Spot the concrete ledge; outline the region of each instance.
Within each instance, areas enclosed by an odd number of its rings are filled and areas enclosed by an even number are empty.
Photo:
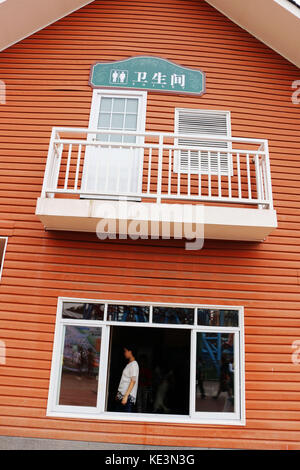
[[[200,204],[184,204],[168,203],[161,204],[146,202],[136,202],[109,200],[70,199],[58,198],[38,198],[36,210],[36,214],[47,230],[57,230],[129,235],[137,235],[150,238],[153,234],[157,237],[185,239],[201,238],[210,239],[254,241],[263,241],[277,226],[276,210],[204,205]]]

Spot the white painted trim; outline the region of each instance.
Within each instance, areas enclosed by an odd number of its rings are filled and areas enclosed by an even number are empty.
[[[298,7],[294,4],[290,2],[287,0],[273,0],[282,7],[289,11],[289,12],[293,14],[298,18],[300,19],[300,3],[298,3]]]
[[[239,353],[240,361],[240,397],[241,403],[240,407],[241,419],[241,424],[244,425],[246,424],[246,409],[245,386],[245,338],[244,315],[244,307],[242,306],[240,310],[240,335],[239,333],[240,339],[240,355]]]
[[[0,268],[0,281],[1,281],[3,269],[5,257],[7,246],[8,241],[8,237],[0,237],[0,239],[5,240],[3,249],[1,261]]]
[[[194,358],[196,358],[197,344],[197,334],[194,328],[191,332],[190,341],[191,341],[190,350],[190,386],[189,384],[190,389],[189,400],[190,400],[189,405],[190,418],[195,418],[195,413],[196,391],[196,362]],[[193,368],[192,366],[193,363]]]
[[[102,415],[90,414],[82,412],[74,413],[49,411],[46,416],[50,417],[76,419],[94,419],[107,421],[130,422],[143,422],[165,423],[192,424],[213,425],[236,426],[246,425],[241,420],[237,420],[230,417],[226,419],[216,418],[217,419],[209,418],[190,418],[189,415],[155,415],[134,413],[135,416],[129,413],[104,412]]]
[[[59,417],[113,420],[122,421],[123,416],[125,421],[161,422],[176,423],[236,425],[245,425],[244,370],[244,336],[243,307],[228,305],[203,305],[172,303],[106,300],[59,297],[58,299],[55,331],[47,409],[47,416]],[[107,380],[107,370],[110,335],[110,325],[167,328],[189,329],[191,333],[190,354],[190,407],[188,415],[172,415],[137,413],[132,414],[111,412],[105,411]],[[235,373],[236,385],[239,381],[240,396],[238,396],[238,387],[235,387],[235,397],[240,403],[239,413],[219,413],[195,412],[195,406],[196,374],[195,370],[196,350],[196,332],[202,332],[227,333],[234,333],[235,355],[239,349],[236,359],[240,366],[236,366],[239,376]],[[97,407],[78,407],[57,405],[58,401],[61,370],[61,359],[63,344],[63,336],[66,326],[70,324],[102,328],[102,336],[100,356],[102,360],[100,362],[98,386],[101,382],[101,389],[105,391],[101,394],[98,387]],[[195,315],[198,308],[223,309],[227,310],[234,309],[239,311],[239,327],[219,327],[195,325],[163,324],[146,323],[114,322],[91,320],[75,320],[62,318],[62,310],[63,302],[78,303],[104,303],[107,311],[107,304],[124,305],[133,305],[150,306],[149,320],[152,320],[152,306],[163,306],[189,308],[195,308]],[[239,337],[239,343],[235,340]]]

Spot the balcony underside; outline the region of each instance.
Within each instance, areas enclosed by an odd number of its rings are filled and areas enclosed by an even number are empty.
[[[190,204],[161,204],[146,202],[130,202],[113,200],[46,198],[38,198],[36,213],[46,230],[53,230],[107,233],[130,236],[138,234],[145,237],[157,236],[161,237],[170,234],[170,238],[199,238],[201,232],[206,239],[257,241],[263,241],[277,226],[276,210],[267,209],[243,208]]]

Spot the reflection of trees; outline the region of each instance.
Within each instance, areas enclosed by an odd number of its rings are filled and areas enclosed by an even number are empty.
[[[163,307],[153,307],[153,313],[154,321],[158,323],[173,324],[193,324],[194,316],[194,309],[185,308]]]
[[[76,371],[80,370],[83,371],[91,371],[91,364],[93,364],[93,368],[99,366],[99,357],[101,341],[101,333],[98,328],[88,328],[68,325],[66,329],[65,342],[64,347],[63,366],[65,370]]]
[[[238,310],[227,310],[205,309],[198,309],[198,324],[206,326],[238,326]]]
[[[74,318],[90,320],[103,320],[104,310],[104,304],[83,303],[85,304],[73,304],[65,303],[63,310],[63,318]]]
[[[149,318],[149,306],[120,305],[116,305],[110,304],[112,305],[108,305],[108,320],[111,321],[134,322],[148,322]]]
[[[223,355],[225,354],[229,361],[233,362],[233,340],[234,336],[232,333],[228,334],[212,333],[201,333],[200,336],[201,339],[200,348],[201,355],[204,365],[206,371],[211,371],[209,375],[214,375],[216,374],[218,378],[220,374],[221,360]],[[212,373],[214,369],[215,373]]]

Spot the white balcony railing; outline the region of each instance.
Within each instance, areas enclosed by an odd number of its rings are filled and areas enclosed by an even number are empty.
[[[230,138],[207,135],[195,136],[153,132],[141,133],[117,131],[107,131],[73,128],[53,128],[51,138],[41,198],[58,197],[100,199],[109,198],[139,200],[155,202],[167,202],[212,203],[219,205],[254,207],[261,209],[273,209],[272,193],[268,146],[268,141],[259,139]],[[182,141],[189,142],[183,145]]]

